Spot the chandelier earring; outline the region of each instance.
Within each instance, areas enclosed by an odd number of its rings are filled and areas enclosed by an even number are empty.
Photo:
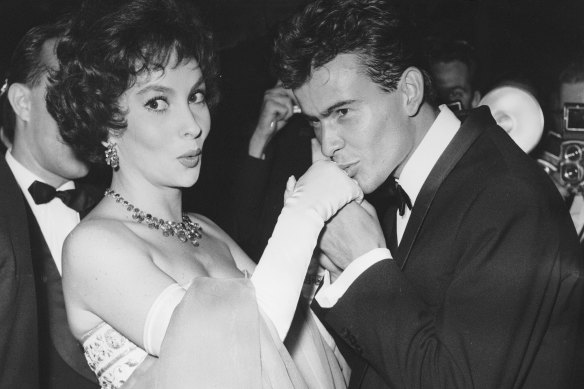
[[[112,169],[117,170],[119,167],[119,158],[117,152],[116,143],[108,141],[105,146],[106,146],[105,155],[105,160],[106,164],[112,167]]]

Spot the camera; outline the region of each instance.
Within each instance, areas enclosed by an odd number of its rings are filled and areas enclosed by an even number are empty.
[[[580,193],[584,192],[584,104],[580,103],[565,103],[563,107],[563,113],[562,128],[560,132],[556,132],[550,131],[544,141],[542,147],[543,149],[538,161],[543,167],[546,172],[551,175],[554,181],[572,193]]]

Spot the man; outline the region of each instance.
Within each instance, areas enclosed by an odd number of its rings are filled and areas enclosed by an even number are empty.
[[[475,53],[473,47],[465,41],[459,40],[437,40],[431,45],[430,52],[430,70],[436,89],[439,103],[453,105],[459,103],[459,109],[466,110],[477,107],[481,98],[481,94],[477,86],[477,62]]]
[[[311,166],[311,145],[312,129],[301,116],[294,114],[294,101],[292,93],[278,85],[265,92],[259,116],[247,146],[247,153],[238,161],[236,174],[232,189],[232,199],[231,222],[228,227],[230,234],[254,261],[258,261],[266,247],[284,203],[284,191],[287,179],[292,175],[299,177]]]
[[[67,321],[61,285],[61,249],[65,237],[79,221],[80,215],[92,202],[77,191],[56,192],[51,187],[64,191],[75,189],[75,180],[88,174],[88,167],[73,155],[72,149],[63,142],[55,122],[46,110],[45,95],[49,71],[57,65],[55,50],[57,40],[67,31],[65,22],[32,28],[22,39],[15,50],[0,100],[3,112],[2,125],[10,148],[0,160],[0,280],[0,388],[98,388],[97,381],[87,365],[80,346],[70,333]]]
[[[554,94],[552,104],[554,109],[553,110],[552,122],[554,126],[553,130],[557,133],[564,134],[563,140],[572,140],[564,137],[571,134],[565,130],[566,125],[564,121],[564,106],[566,103],[579,104],[584,108],[584,58],[574,58],[565,64],[557,79],[557,89]],[[563,185],[558,176],[554,175],[559,188],[562,195],[568,198],[572,197],[572,203],[570,209],[571,216],[581,241],[584,228],[584,199],[581,192],[575,189],[569,190],[567,186]],[[576,140],[581,140],[580,134],[576,134]],[[583,184],[574,186],[582,190]]]
[[[322,262],[331,273],[332,285],[322,287],[316,297],[324,322],[353,349],[351,388],[511,388],[570,388],[582,293],[580,256],[576,234],[555,187],[539,166],[517,147],[510,137],[497,125],[486,107],[477,108],[461,123],[447,107],[434,108],[428,75],[417,52],[416,36],[396,10],[383,0],[321,0],[310,4],[283,28],[276,42],[277,75],[286,87],[292,88],[303,112],[312,121],[324,155],[336,162],[368,193],[395,177],[403,189],[397,189],[405,204],[386,213],[382,232],[377,220],[356,203],[349,204],[328,223],[319,245],[329,259]],[[384,234],[393,254],[393,260],[385,246]]]

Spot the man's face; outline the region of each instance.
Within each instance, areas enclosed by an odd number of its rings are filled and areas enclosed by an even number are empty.
[[[437,62],[431,66],[431,70],[432,74],[438,94],[440,104],[448,104],[456,101],[460,101],[462,105],[462,109],[470,109],[477,106],[480,98],[478,91],[473,90],[470,80],[470,75],[468,67],[461,61],[456,60],[451,62]]]
[[[404,163],[414,149],[416,141],[410,118],[405,109],[407,97],[399,87],[394,91],[389,93],[383,90],[368,77],[365,73],[357,55],[353,54],[341,54],[325,65],[313,71],[310,79],[294,92],[302,109],[314,127],[316,135],[322,146],[322,153],[335,162],[357,181],[365,193],[370,193],[382,184],[394,170],[398,176]]]
[[[25,134],[23,139],[26,143],[27,152],[24,157],[18,158],[24,165],[49,183],[58,186],[67,181],[85,176],[88,172],[88,166],[77,158],[70,146],[64,143],[61,136],[56,122],[47,110],[45,100],[48,75],[46,71],[38,84],[30,89],[30,114],[24,130]],[[44,43],[42,51],[42,62],[50,68],[56,68],[57,62],[54,51],[56,40],[50,40]],[[20,151],[24,147],[18,147]]]

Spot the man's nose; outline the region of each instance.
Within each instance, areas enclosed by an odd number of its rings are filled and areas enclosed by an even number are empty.
[[[344,144],[343,140],[338,134],[337,129],[331,126],[323,126],[321,133],[321,137],[320,139],[322,152],[325,156],[329,158],[333,158],[334,154],[339,150],[343,148]]]

